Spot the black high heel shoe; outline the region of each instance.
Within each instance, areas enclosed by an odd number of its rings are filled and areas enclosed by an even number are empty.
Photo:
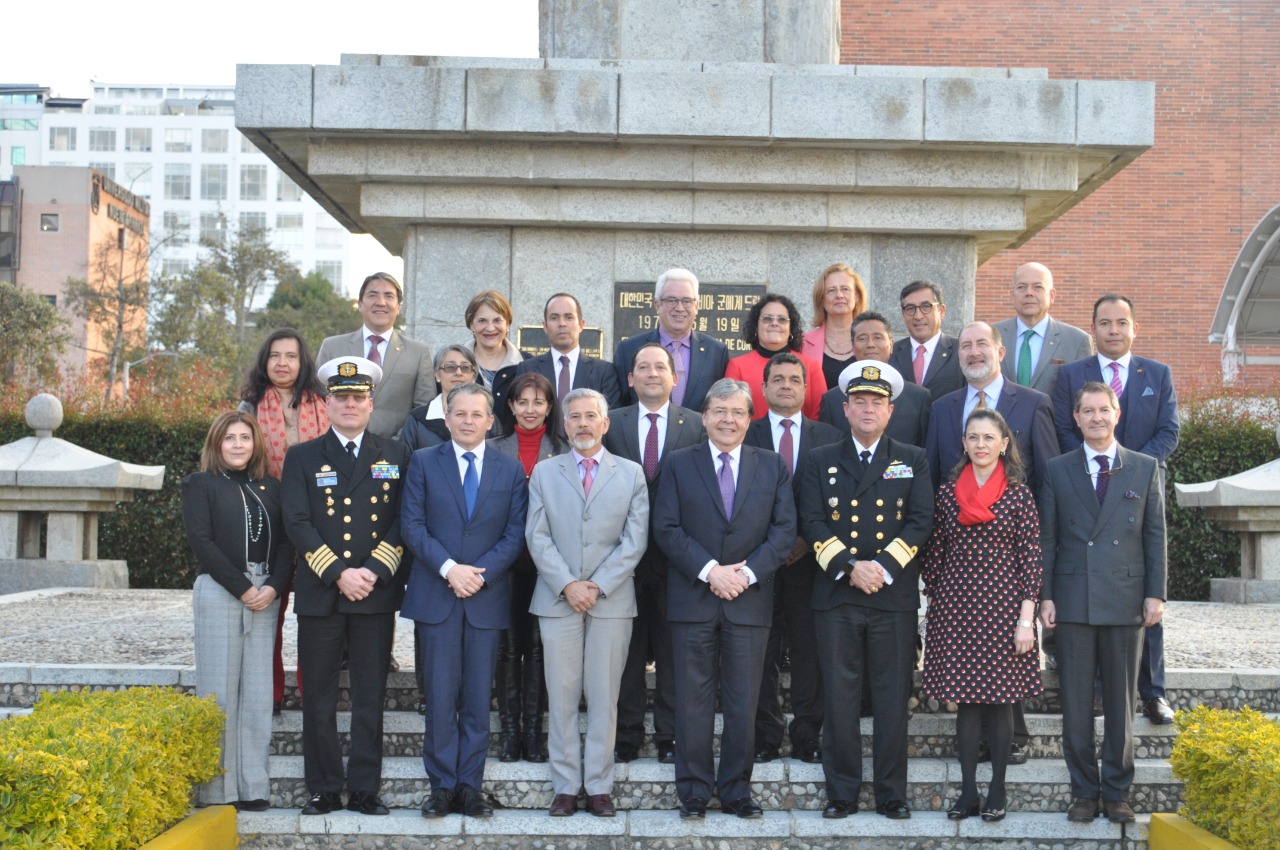
[[[947,811],[947,818],[951,820],[962,820],[971,817],[978,817],[982,809],[982,798],[980,795],[972,805],[963,808],[959,800]]]
[[[991,803],[991,799],[988,795],[987,804],[981,811],[981,819],[987,823],[993,823],[998,822],[1004,819],[1006,815],[1006,804],[1002,801],[999,808],[995,808]]]

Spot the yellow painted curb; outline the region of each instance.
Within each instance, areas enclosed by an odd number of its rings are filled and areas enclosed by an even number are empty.
[[[165,832],[143,845],[139,850],[233,850],[238,847],[238,833],[236,825],[236,810],[231,806],[212,806],[197,811]]]
[[[1149,850],[1236,850],[1234,845],[1218,837],[1189,821],[1175,814],[1152,814],[1148,835]]]

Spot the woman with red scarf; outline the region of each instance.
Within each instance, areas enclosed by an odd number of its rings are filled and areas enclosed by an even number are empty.
[[[266,450],[267,474],[278,480],[281,475],[285,453],[290,446],[319,437],[330,428],[323,387],[317,378],[314,360],[299,332],[291,328],[282,328],[271,333],[262,344],[255,361],[247,373],[239,409],[254,416],[263,435]],[[273,703],[275,714],[281,711],[284,692],[284,673],[282,657],[282,634],[291,587],[287,585],[281,593],[273,659]],[[299,696],[303,688],[300,671],[297,680]]]
[[[1004,819],[1006,807],[1005,775],[1012,739],[1014,703],[1042,692],[1033,617],[1042,571],[1038,516],[1033,496],[1026,485],[1015,441],[1004,418],[994,409],[978,408],[969,415],[964,432],[964,458],[937,495],[934,529],[921,572],[929,602],[923,681],[924,692],[934,699],[958,703],[956,738],[962,774],[962,792],[946,814],[953,821],[979,815],[988,823]],[[976,771],[985,718],[993,770],[985,804],[977,789]]]

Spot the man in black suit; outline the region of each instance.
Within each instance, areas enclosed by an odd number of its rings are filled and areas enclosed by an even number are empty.
[[[728,363],[728,350],[720,341],[695,330],[699,304],[699,284],[695,274],[685,269],[675,268],[664,272],[656,282],[653,296],[659,324],[657,329],[634,335],[619,342],[615,350],[614,363],[619,383],[623,388],[623,404],[635,403],[638,393],[626,389],[627,379],[634,355],[642,345],[657,342],[671,353],[675,362],[677,378],[671,397],[673,404],[700,412],[704,397],[711,384],[723,377]]]
[[[927,389],[915,383],[904,383],[901,394],[895,399],[886,435],[897,441],[920,447],[924,447],[931,417],[931,394]],[[865,311],[855,317],[851,330],[855,361],[871,360],[888,363],[894,343],[888,320],[879,312]],[[846,366],[837,385],[822,395],[819,419],[842,432],[849,427],[843,406],[846,399],[845,387],[855,375],[855,371]]]
[[[768,762],[779,757],[785,723],[778,694],[783,637],[787,640],[791,661],[791,699],[794,717],[789,730],[793,757],[809,763],[821,762],[820,736],[823,722],[822,690],[812,613],[813,583],[819,571],[810,547],[798,536],[774,583],[774,609],[755,721],[756,762]],[[765,366],[763,390],[769,413],[750,424],[743,444],[780,453],[792,474],[793,494],[798,496],[799,476],[793,472],[802,468],[813,448],[841,441],[843,434],[832,426],[803,417],[801,410],[805,397],[807,375],[803,361],[790,351],[773,356]]]
[[[874,729],[873,756],[876,811],[894,820],[911,817],[906,801],[908,701],[915,661],[916,615],[919,606],[917,553],[927,540],[933,525],[934,493],[924,450],[883,436],[892,412],[892,399],[904,382],[895,369],[872,360],[853,363],[858,376],[848,384],[846,410],[852,438],[813,450],[803,468],[799,507],[802,537],[812,543],[822,575],[816,580],[812,599],[824,693],[823,763],[828,801],[823,817],[839,819],[857,812],[862,779],[860,712],[864,676],[870,676]]]
[[[909,336],[895,343],[889,362],[907,382],[916,383],[928,389],[934,399],[961,388],[964,382],[956,353],[957,340],[941,331],[946,310],[941,289],[937,284],[926,280],[917,280],[905,286],[900,293],[900,307]]]
[[[626,664],[622,675],[617,708],[616,762],[630,762],[637,758],[644,741],[644,717],[646,701],[646,662],[655,661],[654,738],[659,762],[674,763],[674,680],[670,626],[667,617],[667,581],[668,563],[650,533],[650,544],[633,574],[637,611],[633,624]],[[660,343],[646,343],[635,351],[627,381],[638,403],[610,411],[611,428],[603,435],[606,451],[643,466],[648,486],[650,513],[653,517],[662,459],[669,453],[702,442],[706,437],[698,413],[671,403],[672,388],[678,384],[673,356]]]
[[[1056,628],[1063,714],[1064,755],[1071,778],[1073,801],[1068,812],[1068,820],[1086,822],[1097,817],[1101,797],[1104,814],[1113,823],[1132,823],[1136,818],[1127,798],[1134,777],[1133,712],[1144,631],[1162,620],[1166,600],[1167,548],[1162,478],[1155,458],[1123,447],[1114,435],[1122,412],[1115,392],[1104,382],[1086,382],[1077,393],[1073,417],[1084,439],[1083,445],[1050,461],[1039,501],[1044,568],[1039,615],[1046,627]],[[1092,712],[1095,679],[1101,679],[1104,732],[1099,770]]]
[[[399,497],[411,454],[402,444],[367,430],[374,406],[372,392],[381,374],[380,367],[361,357],[343,357],[326,362],[317,372],[328,384],[327,408],[333,428],[320,437],[289,448],[281,477],[285,529],[300,557],[294,587],[301,674],[308,685],[302,711],[304,772],[310,798],[301,813],[321,816],[341,807],[344,772],[336,720],[342,650],[348,649],[351,694],[351,747],[344,780],[349,790],[348,809],[365,814],[389,814],[378,795],[381,776],[384,696],[391,658],[395,616],[402,600],[408,565],[399,524]]]
[[[551,347],[548,352],[524,361],[509,372],[505,370],[495,377],[495,410],[504,404],[507,384],[517,375],[530,371],[539,372],[550,381],[558,399],[563,399],[573,388],[591,388],[603,394],[611,408],[618,406],[621,396],[618,380],[612,364],[582,353],[579,344],[580,333],[587,326],[579,303],[575,296],[565,293],[557,293],[549,298],[544,307],[544,328]],[[558,425],[562,437],[564,426],[562,420]]]
[[[676,683],[676,786],[683,818],[703,818],[712,792],[719,794],[722,811],[743,818],[759,818],[764,813],[749,796],[754,752],[754,718],[772,611],[771,580],[791,549],[796,536],[794,500],[787,467],[778,454],[742,444],[753,413],[750,389],[744,383],[724,378],[709,389],[702,419],[709,441],[670,454],[664,461],[655,509],[654,534],[673,567],[668,577],[668,615],[671,621]],[[714,766],[713,745],[717,684],[724,718],[718,774]]]

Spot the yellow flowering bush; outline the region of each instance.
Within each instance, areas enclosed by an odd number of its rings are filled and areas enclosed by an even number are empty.
[[[1221,710],[1199,706],[1192,710],[1179,712],[1174,723],[1179,733],[1173,745],[1171,761],[1174,773],[1185,785],[1185,805],[1180,813],[1194,823],[1243,850],[1274,850],[1280,846],[1280,723],[1248,707],[1237,710]]]
[[[62,849],[69,850],[112,850],[138,847],[188,814],[193,785],[209,780],[220,771],[219,737],[225,717],[212,698],[196,698],[160,688],[138,688],[117,692],[50,693],[41,698],[30,715],[0,722],[0,846],[8,850]]]

